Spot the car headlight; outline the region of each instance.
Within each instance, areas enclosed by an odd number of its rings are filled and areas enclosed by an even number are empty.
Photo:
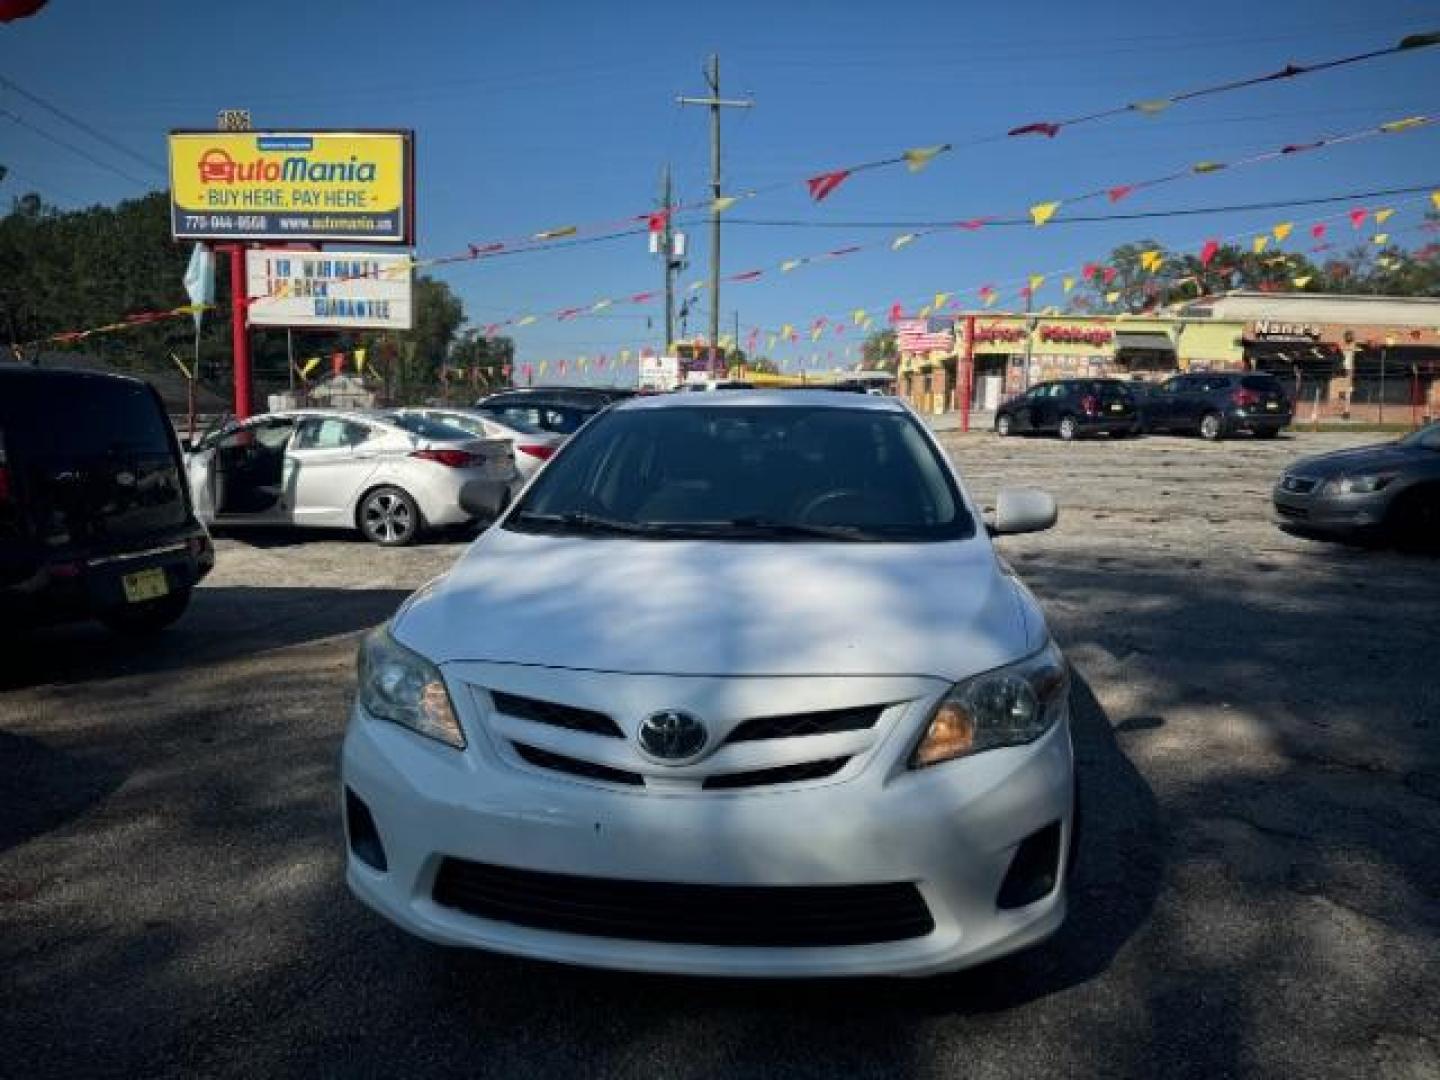
[[[396,642],[386,624],[364,637],[358,656],[358,701],[370,715],[402,725],[419,734],[462,750],[466,742],[439,670],[426,659]]]
[[[988,672],[956,684],[936,706],[923,736],[910,757],[910,768],[917,769],[997,748],[1031,743],[1051,728],[1062,714],[1068,692],[1068,665],[1058,647],[1052,642],[1039,652],[1015,664]]]
[[[1327,494],[1368,494],[1382,490],[1395,479],[1395,474],[1369,474],[1364,475],[1340,477],[1326,482],[1325,489]]]

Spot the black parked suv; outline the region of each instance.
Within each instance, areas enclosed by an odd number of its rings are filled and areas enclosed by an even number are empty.
[[[594,415],[615,401],[635,395],[635,391],[615,388],[568,386],[514,388],[480,399],[475,405],[476,409],[492,416],[502,423],[508,419],[518,420],[547,431],[568,435],[573,433]]]
[[[161,629],[183,614],[195,584],[214,567],[214,550],[209,536],[192,511],[180,447],[157,393],[143,381],[115,375],[0,363],[0,631],[95,617],[119,632],[140,633]]]
[[[1196,432],[1211,442],[1237,432],[1248,431],[1261,438],[1272,438],[1292,421],[1293,407],[1278,378],[1266,373],[1216,373],[1181,374],[1167,380],[1141,399],[1142,422],[1146,431]]]
[[[1120,438],[1138,433],[1138,417],[1135,399],[1128,386],[1119,380],[1098,378],[1076,378],[1040,383],[1001,404],[995,417],[995,431],[1002,436],[1025,433],[1055,433],[1069,441],[1082,435],[1103,432]]]

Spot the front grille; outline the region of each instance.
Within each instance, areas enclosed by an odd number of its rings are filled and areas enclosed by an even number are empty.
[[[623,739],[622,729],[608,715],[592,710],[491,690],[490,694],[496,709],[503,714],[519,719],[580,732]]]
[[[1305,519],[1309,517],[1309,512],[1306,508],[1295,507],[1277,503],[1275,507],[1277,512],[1283,516],[1298,519]]]
[[[1307,494],[1314,490],[1318,483],[1317,479],[1286,475],[1282,482],[1282,489],[1299,494]]]
[[[825,734],[868,729],[874,726],[884,710],[884,706],[871,706],[802,714],[753,718],[740,723],[725,740],[729,743]]]
[[[558,754],[515,741],[513,747],[522,759],[537,767],[590,779],[633,786],[643,786],[644,780],[640,774]]]
[[[824,778],[837,773],[849,760],[848,756],[830,759],[748,771],[713,775],[706,778],[702,787],[707,790],[728,790],[785,784]]]
[[[834,886],[751,886],[703,885],[587,877],[530,871],[447,858],[443,861],[433,888],[434,902],[472,915],[525,927],[604,938],[731,947],[834,947],[899,941],[923,937],[934,929],[933,919],[913,882]]]

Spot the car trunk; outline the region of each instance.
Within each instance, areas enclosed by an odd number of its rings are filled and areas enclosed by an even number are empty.
[[[1239,389],[1235,394],[1236,403],[1251,409],[1256,413],[1283,413],[1289,410],[1288,399],[1277,379],[1254,376],[1248,376],[1241,379]]]
[[[32,546],[53,558],[82,547],[89,554],[132,547],[136,542],[186,524],[187,508],[181,472],[167,418],[149,387],[119,380],[82,378],[61,380],[38,379],[9,386],[0,405],[0,438],[3,442],[5,480],[12,511],[9,545]]]

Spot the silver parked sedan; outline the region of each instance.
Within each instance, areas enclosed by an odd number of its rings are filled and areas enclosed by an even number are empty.
[[[517,478],[509,447],[500,439],[477,439],[468,432],[420,417],[405,418],[358,411],[303,410],[261,415],[206,436],[187,458],[189,482],[197,515],[209,525],[289,525],[357,529],[377,544],[396,546],[412,543],[425,527],[463,524],[504,507]]]
[[[546,430],[514,416],[498,418],[476,409],[461,407],[428,407],[396,410],[394,416],[419,415],[463,430],[482,438],[501,438],[509,440],[513,451],[513,458],[521,483],[527,482],[543,463],[551,457],[567,439],[566,435]]]

